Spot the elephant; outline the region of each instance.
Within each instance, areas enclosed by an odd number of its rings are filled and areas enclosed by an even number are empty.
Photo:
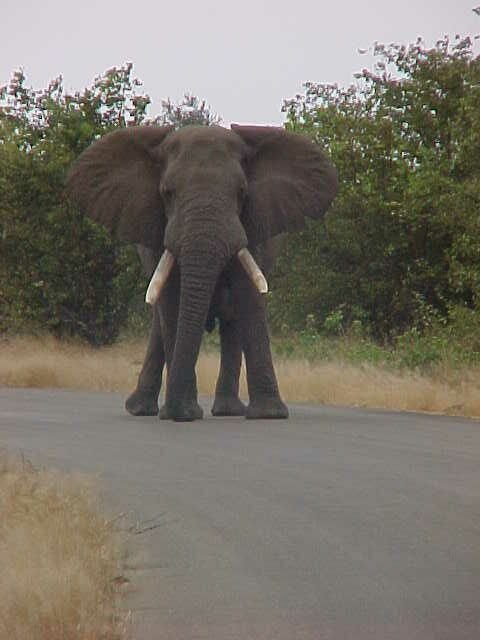
[[[132,415],[156,415],[177,421],[190,421],[203,418],[203,411],[198,402],[195,368],[204,330],[219,322],[221,362],[212,411],[213,415],[243,415],[247,418],[288,418],[288,410],[280,395],[271,354],[264,293],[268,287],[266,277],[272,265],[278,236],[305,228],[305,216],[318,220],[326,213],[338,190],[338,175],[332,163],[314,142],[303,136],[278,127],[231,124],[230,129],[219,126],[191,125],[175,130],[172,126],[139,125],[116,130],[93,142],[78,158],[67,176],[67,195],[76,205],[118,239],[136,244],[145,270],[151,278],[146,296],[154,309],[148,347],[135,391],[127,399],[126,408]],[[238,393],[242,353],[245,358],[249,404],[244,406]],[[168,374],[163,408],[157,410],[164,366]]]

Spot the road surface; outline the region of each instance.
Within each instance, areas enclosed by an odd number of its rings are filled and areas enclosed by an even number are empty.
[[[134,585],[130,598],[136,640],[478,640],[480,636],[480,424],[473,421],[422,415],[323,407],[292,406],[290,421],[248,421],[238,418],[210,418],[194,423],[159,422],[156,418],[133,418],[125,413],[120,395],[53,391],[0,389],[0,444],[13,454],[20,451],[37,463],[99,474],[110,510],[128,513],[128,520],[144,533],[134,536],[128,576]]]

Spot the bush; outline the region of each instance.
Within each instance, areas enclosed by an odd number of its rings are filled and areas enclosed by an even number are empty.
[[[45,90],[37,91],[26,87],[24,73],[15,71],[8,86],[0,89],[0,333],[9,333],[46,331],[59,337],[80,336],[95,345],[111,343],[129,318],[129,330],[143,328],[149,315],[145,310],[144,295],[146,280],[134,249],[111,240],[102,228],[79,214],[63,197],[63,187],[67,171],[76,157],[98,137],[115,128],[145,122],[150,98],[140,91],[141,83],[132,76],[132,65],[128,63],[122,67],[110,69],[82,93],[65,94],[61,78],[54,80]],[[188,94],[179,106],[169,100],[162,103],[163,112],[154,120],[182,126],[195,121],[211,124],[220,120],[203,101]]]
[[[75,96],[65,96],[60,79],[52,82],[44,92],[25,88],[25,76],[18,71],[1,93],[0,124],[0,214],[1,261],[0,266],[1,332],[46,331],[60,337],[78,335],[93,344],[110,343],[116,336],[127,314],[129,299],[141,276],[138,260],[133,251],[111,241],[104,231],[79,214],[63,197],[63,186],[66,173],[74,158],[99,135],[116,126],[125,126],[128,121],[141,122],[148,98],[136,95],[136,81],[130,78],[131,64],[111,71],[96,80],[93,87]]]
[[[340,320],[344,331],[357,320],[378,339],[391,338],[411,329],[426,330],[432,314],[447,319],[451,306],[463,306],[476,311],[480,298],[480,153],[480,58],[474,58],[470,39],[458,39],[453,45],[445,37],[432,49],[426,49],[421,40],[409,47],[375,45],[374,52],[378,60],[373,71],[365,70],[358,75],[358,84],[343,90],[337,86],[306,83],[304,93],[285,103],[288,129],[311,137],[329,152],[340,174],[341,190],[324,222],[311,222],[303,233],[288,238],[272,279],[271,317],[276,328],[286,325],[293,329],[304,326],[309,314],[317,319],[317,330],[334,327],[338,333]]]

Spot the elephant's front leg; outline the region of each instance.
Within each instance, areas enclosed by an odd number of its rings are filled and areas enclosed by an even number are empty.
[[[252,284],[240,267],[237,271],[236,285],[233,290],[235,313],[238,320],[242,347],[245,355],[249,396],[249,405],[246,412],[246,419],[263,418],[288,418],[288,410],[280,396],[272,360],[266,315],[266,305],[263,297]]]
[[[215,396],[215,400],[212,409],[213,416],[243,416],[246,412],[246,408],[239,398],[239,381],[242,358],[242,351],[238,326],[235,321],[227,322],[220,320],[220,326],[221,358],[219,375],[216,387]]]
[[[136,416],[149,416],[158,414],[158,398],[162,382],[162,375],[165,362],[165,357],[164,348],[160,325],[159,310],[158,305],[155,305],[153,309],[152,322],[150,332],[149,341],[145,358],[135,391],[127,398],[125,405],[128,412]]]

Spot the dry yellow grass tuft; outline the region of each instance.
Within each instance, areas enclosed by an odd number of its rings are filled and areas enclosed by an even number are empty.
[[[0,342],[0,384],[17,387],[54,388],[106,391],[123,391],[135,387],[137,374],[141,367],[144,349],[143,344],[125,342],[120,345],[95,349],[77,342],[62,342],[49,337],[41,338],[24,337]]]
[[[394,372],[381,367],[351,365],[340,362],[312,363],[291,359],[276,362],[276,368],[283,397],[290,402],[311,402],[335,405],[349,405],[393,409],[434,412],[467,416],[480,416],[480,376],[478,370],[465,368],[461,371],[445,371],[431,377],[411,372]],[[21,338],[0,343],[0,384],[8,386],[39,387],[52,387],[87,390],[127,392],[134,389],[145,350],[145,341],[125,341],[110,347],[95,349],[79,344],[58,342],[50,338]],[[218,355],[213,353],[202,353],[197,366],[199,390],[200,394],[213,394],[218,370]],[[242,374],[242,395],[246,396],[245,378]]]
[[[288,401],[308,402],[312,401],[332,405],[343,405],[400,410],[438,413],[453,415],[476,417],[480,416],[480,377],[478,371],[466,369],[462,372],[444,372],[436,377],[429,377],[412,372],[394,372],[384,368],[364,365],[358,366],[342,363],[311,364],[307,362],[298,362],[284,361],[277,364],[277,371],[284,397]]]
[[[122,545],[112,524],[103,517],[93,490],[86,479],[54,472],[34,469],[30,464],[0,455],[0,605],[0,640],[119,640],[126,635],[126,613],[120,612],[115,578],[120,570]]]

